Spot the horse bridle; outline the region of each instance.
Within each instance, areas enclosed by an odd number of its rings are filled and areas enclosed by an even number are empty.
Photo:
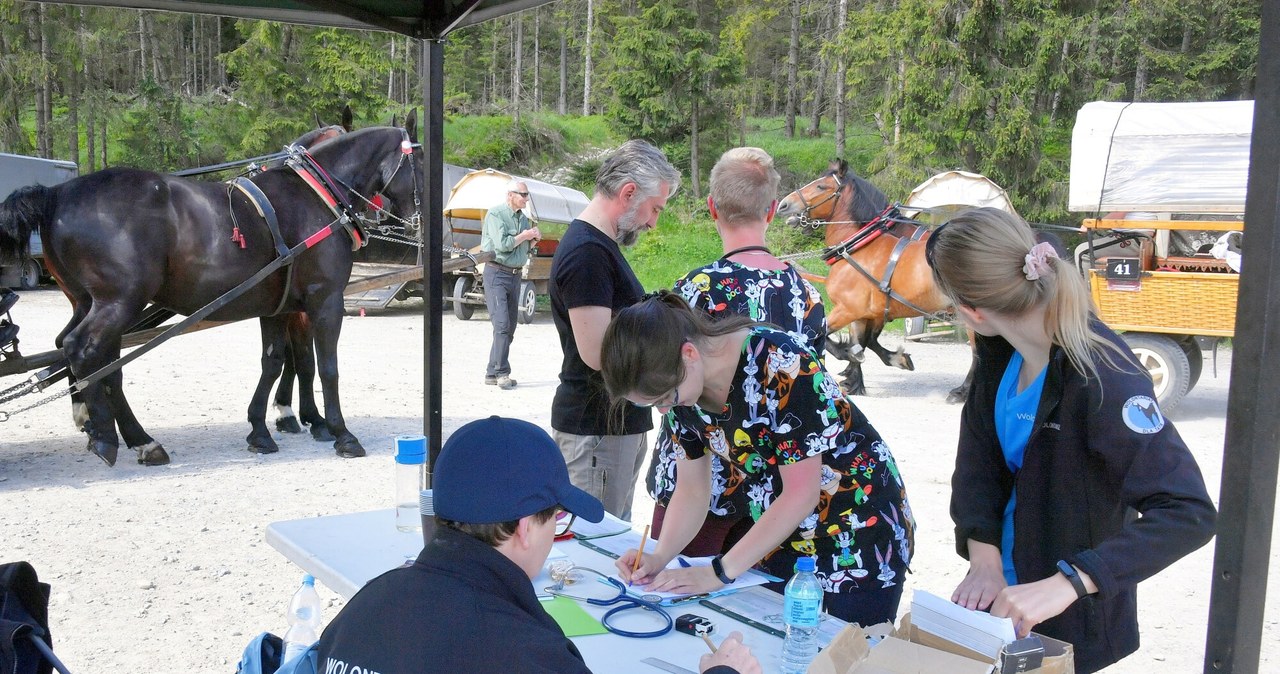
[[[366,204],[373,211],[380,215],[372,219],[360,214],[354,216],[363,222],[375,225],[381,222],[383,218],[389,218],[398,222],[408,230],[420,227],[421,213],[421,196],[416,178],[416,169],[411,159],[414,150],[421,147],[421,143],[413,143],[410,139],[406,130],[400,127],[402,138],[400,145],[400,155],[396,165],[384,181],[384,189],[392,183],[400,170],[407,164],[411,173],[410,179],[412,184],[414,208],[408,219],[403,218],[384,208],[380,208],[371,200],[340,179],[334,178],[348,191]]]
[[[833,171],[830,176],[836,183],[835,189],[823,198],[811,204],[805,197],[803,192],[808,187],[827,177],[825,175],[817,178],[795,192],[804,207],[797,219],[802,227],[816,230],[820,227],[832,222],[811,216],[815,209],[829,202],[838,198],[847,184]],[[831,214],[834,214],[834,204],[833,204]]]

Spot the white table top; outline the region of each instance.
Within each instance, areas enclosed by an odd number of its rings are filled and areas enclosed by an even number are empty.
[[[383,510],[277,522],[267,525],[266,536],[267,543],[337,593],[349,599],[372,577],[415,559],[423,546],[420,532],[400,532],[394,527],[394,510]],[[593,635],[573,638],[591,670],[601,673],[655,674],[661,670],[640,661],[647,657],[655,657],[693,672],[697,671],[698,659],[708,651],[702,639],[673,631],[663,636],[649,639],[626,638],[612,634]],[[765,672],[779,671],[782,639],[696,604],[692,603],[669,608],[672,618],[687,613],[708,617],[715,623],[714,642],[735,629],[743,634],[745,642],[759,658]],[[611,572],[614,560],[572,541],[565,541],[554,545],[577,564]],[[607,609],[583,605],[588,613],[599,619]]]

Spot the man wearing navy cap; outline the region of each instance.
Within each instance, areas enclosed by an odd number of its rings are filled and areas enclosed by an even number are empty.
[[[494,417],[465,424],[448,439],[434,467],[432,484],[437,526],[435,535],[412,566],[388,571],[364,586],[325,629],[318,646],[319,671],[418,674],[438,672],[589,672],[578,650],[539,603],[530,580],[539,574],[554,541],[556,511],[560,508],[594,523],[604,518],[601,501],[572,485],[558,446],[544,430],[525,421]],[[760,672],[758,663],[738,639],[727,638],[715,656],[704,656],[700,667],[705,673]]]

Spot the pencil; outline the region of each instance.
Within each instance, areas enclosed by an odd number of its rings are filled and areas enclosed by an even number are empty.
[[[644,552],[644,548],[646,544],[650,530],[650,525],[646,525],[643,531],[642,537],[637,555],[634,562],[632,574],[637,573],[642,561]]]
[[[717,648],[710,638],[707,634],[702,634],[700,635],[713,654],[717,653]]]

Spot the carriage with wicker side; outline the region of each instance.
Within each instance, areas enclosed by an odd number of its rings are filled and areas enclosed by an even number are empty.
[[[1079,113],[1073,133],[1069,208],[1073,211],[1107,215],[1083,220],[1087,241],[1077,248],[1076,260],[1089,281],[1092,297],[1102,319],[1121,334],[1151,375],[1160,404],[1171,410],[1196,384],[1203,370],[1203,346],[1234,335],[1253,101],[1201,103],[1088,103]]]

